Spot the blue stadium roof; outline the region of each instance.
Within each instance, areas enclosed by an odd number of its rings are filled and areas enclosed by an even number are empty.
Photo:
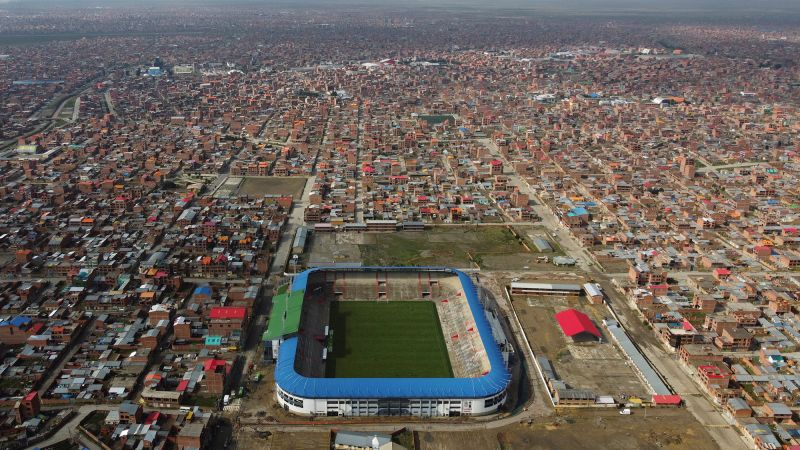
[[[489,361],[491,369],[487,374],[474,378],[311,378],[300,375],[294,368],[297,346],[297,337],[290,338],[281,343],[275,370],[275,382],[285,391],[296,396],[306,398],[480,398],[489,397],[499,393],[507,387],[510,377],[497,344],[494,340],[490,326],[478,297],[476,288],[469,277],[462,272],[454,269],[419,267],[369,267],[354,270],[358,271],[379,270],[436,270],[454,273],[459,277]],[[305,271],[295,276],[291,290],[306,289],[309,274],[315,271],[324,269],[316,268]]]

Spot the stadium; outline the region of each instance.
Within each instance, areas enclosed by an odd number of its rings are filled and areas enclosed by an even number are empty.
[[[488,414],[496,411],[505,400],[510,377],[508,363],[512,350],[495,309],[483,303],[470,277],[461,271],[444,268],[377,267],[373,268],[314,268],[299,274],[273,297],[272,309],[264,338],[268,352],[275,361],[276,400],[286,411],[305,416],[372,416],[376,415],[451,416]]]

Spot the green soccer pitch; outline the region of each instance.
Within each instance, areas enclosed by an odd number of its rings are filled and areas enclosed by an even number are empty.
[[[330,327],[333,332],[333,349],[328,354],[326,366],[326,378],[452,378],[453,374],[435,305],[432,301],[335,301],[331,303]]]

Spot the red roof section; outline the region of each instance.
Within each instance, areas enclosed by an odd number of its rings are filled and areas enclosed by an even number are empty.
[[[680,395],[660,395],[656,394],[652,396],[652,402],[658,405],[680,405],[682,401]]]
[[[216,372],[219,367],[225,367],[227,363],[225,360],[217,359],[211,359],[204,362],[204,371],[209,371]]]
[[[572,337],[581,333],[588,333],[598,337],[602,336],[600,333],[587,315],[574,309],[568,309],[556,314],[555,317],[561,327],[563,332],[568,336]]]
[[[27,394],[24,398],[24,401],[31,401],[38,395],[37,391],[31,391],[31,392]]]
[[[215,307],[210,310],[209,314],[209,318],[214,319],[239,319],[243,320],[246,316],[246,308],[242,307]]]
[[[176,391],[179,392],[184,392],[187,390],[189,382],[189,380],[181,380],[178,385]]]
[[[706,378],[711,379],[722,379],[726,376],[718,366],[710,365],[702,365],[697,367],[699,371],[705,374]]]

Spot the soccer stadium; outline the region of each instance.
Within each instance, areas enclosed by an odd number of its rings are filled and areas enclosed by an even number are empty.
[[[495,309],[483,303],[470,277],[461,271],[443,268],[382,268],[314,268],[298,274],[289,286],[279,290],[273,298],[272,310],[264,337],[267,349],[275,361],[275,378],[278,404],[291,413],[310,416],[357,416],[380,415],[449,416],[489,414],[496,411],[505,400],[510,377],[508,363],[512,350]]]

